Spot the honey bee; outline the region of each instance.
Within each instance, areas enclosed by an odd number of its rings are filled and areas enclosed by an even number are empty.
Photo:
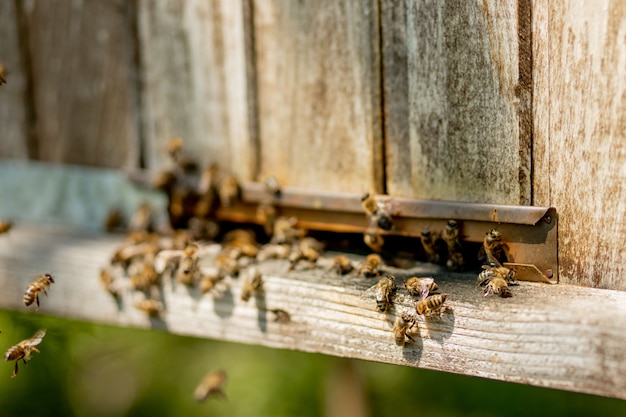
[[[423,230],[420,237],[421,243],[423,248],[426,255],[427,261],[433,263],[440,263],[441,257],[441,252],[437,242],[440,238],[439,233],[435,233],[428,230]]]
[[[237,276],[240,270],[238,261],[232,258],[226,250],[226,252],[222,251],[216,258],[215,261],[215,265],[221,272],[225,276]]]
[[[167,152],[170,157],[173,161],[178,162],[182,153],[183,148],[184,144],[184,140],[179,136],[170,139],[167,146]]]
[[[161,317],[164,311],[164,306],[160,301],[153,299],[143,299],[135,303],[135,307],[149,315],[151,317]]]
[[[239,196],[240,191],[238,182],[236,178],[232,175],[224,175],[219,182],[218,187],[218,195],[220,203],[223,207],[231,207],[232,205]]]
[[[375,252],[381,252],[382,248],[384,244],[384,239],[382,235],[376,227],[368,227],[364,232],[363,239],[364,243],[371,249]]]
[[[427,298],[430,292],[434,292],[439,289],[433,278],[429,277],[422,278],[414,277],[410,277],[405,281],[404,285],[407,290],[411,296],[419,295],[423,299]]]
[[[25,306],[29,306],[35,301],[38,309],[40,305],[39,300],[39,294],[42,293],[47,296],[47,290],[51,284],[55,282],[51,274],[44,274],[37,277],[28,287],[24,295],[23,299]]]
[[[248,274],[242,286],[241,295],[241,301],[247,302],[254,293],[262,290],[263,282],[262,275],[258,269],[254,268],[250,268],[248,271]]]
[[[0,220],[0,234],[3,234],[9,232],[13,226],[13,222],[9,221],[4,221]]]
[[[446,243],[448,251],[448,259],[446,263],[448,270],[455,271],[463,270],[464,262],[460,237],[460,224],[455,220],[448,220],[448,221],[444,230],[443,238]]]
[[[499,277],[495,277],[497,278],[490,279],[485,287],[484,292],[485,297],[489,296],[493,294],[498,295],[503,298],[507,298],[512,297],[512,294],[505,279]]]
[[[333,260],[333,264],[329,270],[335,272],[340,275],[345,275],[351,272],[355,268],[352,262],[347,256],[343,255],[337,255]]]
[[[394,294],[396,289],[394,276],[390,275],[386,275],[386,276],[380,279],[372,288],[374,291],[374,297],[376,302],[377,310],[380,312],[385,312],[389,310],[392,304],[392,297]]]
[[[0,85],[2,85],[6,83],[6,76],[8,73],[5,66],[2,64],[0,64]]]
[[[141,266],[137,272],[131,276],[130,281],[132,288],[137,290],[146,291],[159,285],[160,283],[160,275],[157,273],[154,262],[154,256],[150,256],[145,258]]]
[[[376,197],[367,193],[361,199],[362,206],[369,218],[371,224],[376,226],[384,230],[391,230],[393,227],[392,217],[387,204],[377,201]]]
[[[262,202],[257,206],[256,215],[257,221],[264,227],[264,231],[269,235],[272,233],[277,216],[277,211],[274,205],[268,202]]]
[[[288,258],[290,265],[288,269],[290,271],[294,269],[298,262],[302,260],[308,261],[312,266],[318,260],[320,251],[323,250],[323,244],[317,240],[311,237],[307,237],[302,239],[297,248],[291,251]]]
[[[15,360],[15,365],[12,376],[14,377],[19,373],[18,364],[21,359],[25,365],[31,358],[32,352],[41,352],[35,347],[41,343],[46,333],[45,329],[37,331],[31,338],[22,341],[8,349],[5,354],[5,361]]]
[[[413,337],[418,333],[418,328],[417,321],[405,314],[397,317],[393,329],[393,331],[395,342],[398,346],[406,346],[414,341]]]
[[[515,284],[515,271],[512,270],[503,266],[498,263],[491,263],[493,264],[482,266],[483,270],[479,273],[478,278],[478,285],[481,286],[485,285],[491,280],[496,278],[500,278],[505,280],[507,284]]]
[[[217,284],[225,278],[225,276],[222,271],[219,271],[215,274],[206,274],[201,280],[199,286],[202,293],[204,294],[214,289]]]
[[[262,262],[268,259],[287,259],[291,251],[291,246],[288,244],[267,244],[262,247],[259,251],[257,255],[257,261]]]
[[[438,313],[440,315],[444,307],[444,303],[449,295],[447,294],[435,294],[431,295],[424,299],[419,301],[416,306],[417,314],[422,315],[430,316]]]
[[[183,251],[183,254],[179,262],[178,268],[176,272],[176,281],[185,285],[193,285],[198,271],[198,262],[199,258],[198,254],[199,248],[197,244],[190,242],[189,241]]]
[[[121,210],[116,208],[112,208],[109,212],[106,217],[104,223],[104,227],[105,231],[110,233],[123,228],[124,222],[124,216]]]
[[[215,370],[206,375],[194,391],[194,398],[200,402],[210,397],[218,396],[221,397],[225,397],[223,391],[223,387],[226,381],[227,377],[226,373],[222,370]]]
[[[118,298],[121,296],[120,289],[116,284],[115,278],[111,271],[103,267],[100,272],[99,279],[101,284],[106,291],[110,293],[113,297]]]
[[[274,321],[276,322],[283,323],[287,323],[291,322],[291,318],[290,314],[286,311],[281,309],[271,309],[270,312],[274,314]]]
[[[149,204],[143,202],[137,209],[131,218],[129,224],[129,229],[132,231],[149,231],[153,230],[153,211]]]
[[[277,244],[292,243],[303,236],[304,232],[296,227],[298,220],[294,217],[289,218],[283,217],[278,217],[274,223],[273,235],[270,243]]]
[[[381,265],[382,261],[381,257],[376,254],[369,254],[366,258],[361,265],[356,275],[362,275],[366,277],[370,277],[379,276],[380,274],[379,266]]]
[[[480,255],[484,254],[488,263],[497,263],[501,264],[508,261],[507,249],[506,245],[502,241],[502,237],[499,231],[495,229],[491,229],[486,235],[483,241],[483,245],[481,249]]]

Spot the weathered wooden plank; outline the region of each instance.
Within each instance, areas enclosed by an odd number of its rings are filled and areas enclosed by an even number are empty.
[[[97,0],[85,2],[20,2],[27,24],[29,43],[27,52],[30,57],[33,87],[33,98],[35,115],[36,159],[47,161],[109,167],[137,167],[139,146],[138,147],[136,79],[134,64],[133,8],[132,3],[122,1]]]
[[[260,168],[262,175],[275,175],[282,184],[332,191],[362,192],[383,190],[379,50],[378,1],[363,2],[354,0],[335,2],[272,0],[254,2],[254,29],[258,83],[258,99],[260,147]]]
[[[205,1],[199,0],[184,0],[172,2],[157,2],[144,0],[139,2],[139,27],[141,70],[143,75],[142,94],[142,124],[146,140],[146,163],[149,169],[157,169],[163,166],[166,156],[164,152],[168,141],[175,136],[182,136],[185,140],[185,147],[200,164],[205,165],[217,163],[228,168],[243,180],[255,179],[253,170],[256,149],[250,139],[248,121],[245,43],[242,2],[226,0]]]
[[[0,157],[23,159],[28,159],[29,155],[28,139],[29,131],[28,124],[27,77],[24,71],[23,55],[21,53],[17,10],[13,1],[0,2],[0,62],[9,73],[7,77],[7,84],[0,86]]]
[[[148,318],[131,306],[140,294],[124,292],[120,306],[98,285],[99,268],[106,264],[120,238],[115,236],[88,236],[23,226],[0,239],[0,306],[5,309],[27,310],[22,303],[23,292],[35,274],[52,272],[56,280],[47,296],[42,299],[41,313],[134,327],[165,329],[173,333],[384,362],[621,398],[626,397],[626,293],[564,285],[555,286],[527,283],[512,288],[513,298],[485,298],[475,285],[475,275],[442,273],[423,264],[410,271],[389,270],[399,278],[414,273],[435,275],[442,291],[450,294],[449,310],[440,318],[418,319],[420,329],[414,345],[404,348],[395,345],[391,331],[395,314],[414,311],[414,303],[402,288],[395,300],[395,311],[386,315],[375,312],[375,301],[363,293],[375,280],[348,276],[340,279],[326,271],[332,254],[325,255],[316,269],[287,272],[287,261],[274,261],[258,264],[265,278],[264,294],[246,303],[240,300],[241,279],[226,279],[227,289],[223,297],[201,296],[195,288],[190,290],[165,281],[163,295],[167,311],[162,320]],[[268,309],[282,308],[291,314],[291,323],[276,323]],[[209,266],[212,260],[203,258],[202,262]]]
[[[392,82],[385,82],[385,122],[388,164],[400,168],[388,170],[387,186],[389,194],[416,198],[506,204],[530,204],[530,126],[530,118],[528,57],[519,54],[528,52],[528,30],[517,31],[521,13],[526,15],[530,12],[515,1],[455,1],[434,1],[408,2],[404,12],[401,5],[390,6],[394,12],[383,14],[383,54],[386,71],[383,78]],[[403,71],[405,55],[407,63],[406,80],[401,82],[395,72],[397,66]],[[406,31],[394,27],[402,23],[401,13],[406,15]],[[406,112],[408,94],[408,116],[399,118],[395,111]],[[394,40],[404,41],[405,52]],[[520,38],[525,47],[520,49]],[[520,105],[520,95],[525,97]]]
[[[535,138],[537,151],[534,155],[537,167],[534,187],[542,198],[536,203],[554,205],[560,214],[559,233],[559,262],[562,282],[605,288],[626,290],[626,249],[623,244],[626,239],[626,91],[626,42],[626,5],[623,1],[607,1],[591,4],[582,2],[556,3],[536,1],[534,19],[544,35],[535,41],[536,71],[542,78],[535,83],[535,100],[540,111],[535,113],[535,125],[540,127]]]

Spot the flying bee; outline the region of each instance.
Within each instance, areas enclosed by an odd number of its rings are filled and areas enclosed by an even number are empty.
[[[381,252],[382,248],[384,244],[384,239],[382,235],[376,227],[368,227],[364,232],[363,236],[363,240],[366,245],[375,252]]]
[[[402,315],[397,317],[393,329],[393,331],[395,342],[398,346],[406,346],[414,341],[414,336],[418,334],[418,326],[417,321],[413,318],[409,317],[406,313]]]
[[[377,200],[375,196],[368,193],[361,198],[362,207],[370,219],[370,224],[387,231],[391,230],[393,226],[392,216],[390,211],[388,202],[384,203]]]
[[[424,300],[429,294],[439,289],[433,278],[429,277],[420,278],[416,277],[410,277],[405,281],[404,285],[407,290],[412,297],[418,295]]]
[[[226,381],[227,377],[226,373],[222,370],[216,370],[207,374],[196,388],[194,392],[194,398],[200,402],[210,397],[218,396],[226,398],[223,392],[223,387]]]
[[[443,238],[446,243],[448,251],[448,258],[446,264],[448,270],[457,271],[464,269],[464,262],[460,237],[460,225],[456,220],[450,219],[447,223],[443,234]]]
[[[351,272],[355,268],[352,262],[347,256],[343,255],[337,255],[333,260],[333,264],[329,270],[335,272],[340,275],[345,275]]]
[[[6,82],[6,77],[8,73],[5,66],[4,65],[0,63],[0,85],[5,84]]]
[[[257,268],[251,268],[248,270],[248,274],[242,286],[241,295],[241,301],[247,302],[254,293],[262,290],[263,282],[262,274],[260,272]]]
[[[161,317],[164,311],[163,303],[157,300],[153,299],[142,299],[144,300],[137,301],[134,305],[136,308],[144,312],[149,316],[154,318]]]
[[[197,244],[189,242],[183,250],[183,254],[179,262],[178,268],[176,272],[176,281],[185,285],[193,285],[198,271],[198,262],[199,258],[198,254],[199,248]]]
[[[13,222],[0,220],[0,234],[3,234],[9,232],[13,226]]]
[[[496,263],[501,264],[508,261],[508,250],[506,244],[503,243],[501,233],[495,229],[492,229],[488,232],[487,232],[483,241],[483,245],[479,253],[479,259],[485,256],[488,263]]]
[[[484,286],[491,280],[496,278],[500,278],[505,280],[507,284],[515,284],[515,271],[512,270],[496,263],[492,263],[491,265],[483,265],[482,268],[484,270],[479,273],[477,281],[479,286]]]
[[[377,310],[380,312],[385,312],[389,310],[392,304],[392,298],[396,290],[394,275],[387,275],[382,278],[371,288],[374,292],[374,296],[376,303]]]
[[[505,279],[499,277],[495,277],[497,278],[490,279],[485,287],[484,292],[485,297],[489,296],[493,294],[498,295],[503,298],[507,298],[512,297],[512,294]]]
[[[291,246],[288,244],[265,244],[259,251],[257,255],[257,261],[262,262],[268,259],[287,259],[291,251]]]
[[[436,233],[429,230],[423,230],[420,237],[421,243],[423,248],[426,255],[427,261],[433,263],[440,263],[441,257],[441,250],[438,244],[440,238],[439,233]]]
[[[424,299],[419,301],[416,306],[417,314],[422,315],[430,316],[438,313],[440,316],[444,306],[445,308],[444,304],[449,294],[435,294],[431,295]]]
[[[281,309],[271,309],[270,312],[274,314],[274,322],[283,323],[287,323],[291,322],[291,318],[290,314],[286,311]]]
[[[31,358],[32,352],[41,352],[35,347],[41,343],[46,333],[45,329],[37,331],[31,338],[22,341],[8,349],[5,354],[5,361],[15,360],[15,365],[12,377],[14,377],[19,373],[18,364],[21,359],[25,365]]]
[[[29,306],[35,301],[38,309],[40,305],[39,300],[39,294],[42,293],[47,296],[47,290],[51,284],[55,282],[51,274],[44,274],[37,277],[28,287],[24,295],[23,299],[25,306]]]
[[[379,268],[382,263],[382,260],[380,256],[376,254],[369,254],[366,258],[361,265],[356,275],[362,275],[366,277],[370,277],[379,276],[380,272]]]

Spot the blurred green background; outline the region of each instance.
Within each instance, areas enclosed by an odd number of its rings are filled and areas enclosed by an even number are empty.
[[[411,368],[297,352],[177,336],[158,331],[119,328],[67,320],[38,314],[0,312],[0,348],[4,351],[12,345],[31,336],[40,328],[48,328],[48,333],[29,364],[20,366],[19,376],[11,378],[13,363],[3,361],[0,367],[0,416],[158,416],[169,415],[192,416],[307,416],[340,415],[398,416],[419,414],[431,416],[517,416],[537,414],[554,416],[626,416],[626,402],[617,400]],[[193,390],[207,372],[217,367],[227,371],[226,400],[214,398],[198,404],[193,397]]]

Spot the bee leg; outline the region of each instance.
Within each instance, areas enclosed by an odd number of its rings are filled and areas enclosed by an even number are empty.
[[[15,363],[15,366],[13,371],[12,378],[13,378],[17,375],[19,370],[18,365],[19,361],[18,359]]]
[[[39,353],[41,352],[36,347],[32,346],[31,349],[36,352]],[[24,361],[25,363],[27,362],[25,361]]]
[[[39,298],[37,294],[35,297],[36,301],[37,309],[38,310],[40,306]]]

